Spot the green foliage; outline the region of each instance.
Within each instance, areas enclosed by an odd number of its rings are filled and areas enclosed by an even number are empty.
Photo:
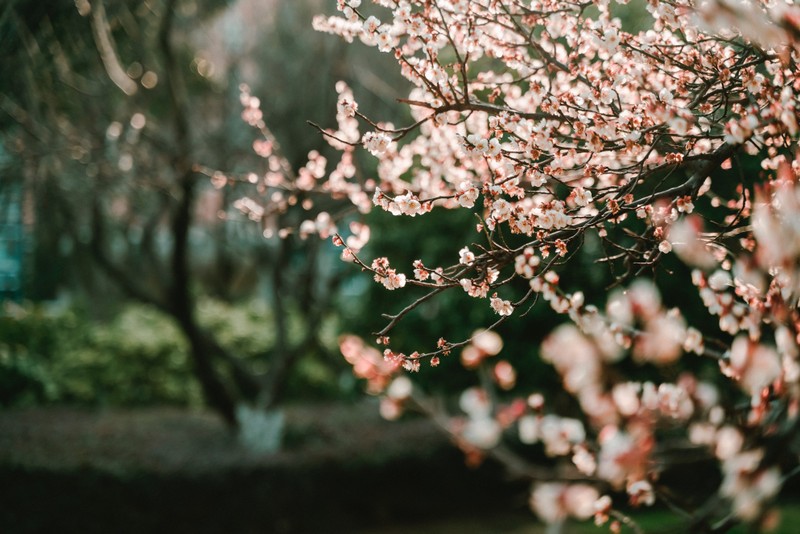
[[[202,405],[202,393],[192,371],[192,365],[184,338],[173,322],[153,308],[140,305],[127,305],[111,321],[97,322],[80,310],[50,311],[43,306],[27,304],[23,306],[7,305],[0,315],[0,406],[26,406],[54,403],[63,403],[88,406],[126,406],[173,405],[195,407]],[[269,367],[268,353],[274,342],[271,312],[264,304],[256,301],[235,306],[205,298],[199,307],[200,321],[213,330],[222,344],[260,375]],[[289,382],[288,398],[313,396],[327,398],[341,394],[336,367],[321,354],[303,354]],[[325,345],[335,345],[334,327],[329,324],[321,326]],[[299,328],[301,322],[290,317],[289,322]]]
[[[253,371],[257,375],[262,375],[269,370],[271,353],[276,341],[273,315],[265,300],[257,299],[235,305],[217,300],[201,299],[198,305],[198,318],[200,323],[212,331],[221,344]],[[287,399],[331,398],[345,394],[339,384],[339,371],[349,372],[349,368],[339,356],[337,348],[338,328],[331,317],[316,326],[324,354],[313,348],[301,355],[288,379],[286,389]],[[287,318],[289,340],[294,346],[304,335],[305,323],[298,312],[290,311]]]
[[[185,343],[175,327],[154,310],[141,306],[129,306],[110,322],[97,324],[78,311],[48,312],[41,307],[28,306],[7,311],[0,319],[0,380],[3,386],[2,405],[25,405],[56,402],[101,406],[132,406],[156,404],[198,405],[201,400],[200,390],[190,372]]]
[[[52,399],[54,395],[53,385],[46,370],[48,356],[54,353],[58,343],[52,321],[38,309],[25,313],[24,320],[18,316],[4,315],[0,316],[0,405],[17,404],[28,404]]]
[[[198,302],[198,319],[201,324],[213,331],[222,345],[230,349],[234,354],[243,356],[257,373],[266,372],[267,361],[263,356],[275,342],[275,335],[272,325],[271,313],[263,300],[255,300],[236,306],[216,300],[208,299],[203,299]]]

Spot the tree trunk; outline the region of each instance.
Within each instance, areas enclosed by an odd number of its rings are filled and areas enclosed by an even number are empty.
[[[191,293],[188,240],[196,191],[196,176],[191,163],[191,143],[186,105],[186,92],[170,40],[176,1],[168,0],[159,35],[159,41],[164,62],[164,70],[173,116],[176,144],[174,163],[174,171],[178,179],[179,194],[178,203],[172,219],[173,248],[171,262],[171,299],[169,307],[189,342],[195,370],[208,403],[218,411],[230,426],[236,427],[235,401],[214,369],[213,362],[214,350],[201,331],[195,317],[195,302]]]
[[[205,337],[191,319],[175,317],[180,327],[189,342],[190,352],[193,362],[195,374],[201,385],[205,398],[209,405],[221,415],[229,427],[234,428],[238,426],[236,416],[236,404],[218,375],[213,365],[213,350],[207,342]]]

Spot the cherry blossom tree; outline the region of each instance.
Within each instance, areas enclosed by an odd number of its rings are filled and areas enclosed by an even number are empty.
[[[402,101],[413,120],[402,127],[366,116],[346,84],[338,84],[337,128],[317,129],[342,156],[333,166],[316,152],[296,176],[278,172],[283,164],[259,144],[271,170],[258,179],[263,195],[243,200],[242,207],[266,223],[268,233],[291,230],[269,227],[263,215],[305,199],[310,209],[320,197],[340,202],[300,224],[299,233],[333,239],[346,261],[353,262],[387,290],[397,292],[398,309],[387,314],[385,327],[374,334],[380,349],[354,335],[341,338],[341,351],[371,392],[382,395],[381,413],[392,419],[410,406],[427,413],[447,429],[472,463],[490,455],[533,482],[530,505],[555,531],[568,518],[591,519],[617,533],[624,526],[641,530],[620,508],[665,504],[684,518],[687,531],[722,532],[741,522],[768,527],[777,519],[772,505],[784,482],[798,471],[800,236],[798,121],[800,9],[782,1],[647,1],[650,20],[637,30],[624,27],[617,15],[627,8],[604,0],[374,0],[337,0],[339,16],[315,18],[315,29],[360,42],[393,56],[412,89]],[[397,217],[396,225],[436,210],[467,210],[476,217],[472,241],[453,244],[449,264],[435,264],[423,257],[409,265],[363,256],[370,229],[352,214],[378,209]],[[480,325],[468,339],[418,339],[418,346],[395,346],[390,337],[406,317],[445,292],[463,292],[493,310],[496,321]],[[536,306],[546,305],[566,320],[529,354],[504,355],[498,329],[508,321],[521,321]],[[478,375],[477,385],[462,392],[455,415],[410,379],[409,372],[437,373],[443,359],[456,359]],[[699,502],[686,502],[664,476],[682,454],[705,458],[718,465],[719,484]],[[515,359],[537,357],[552,365],[572,403],[555,403],[541,392],[521,390]],[[572,259],[591,257],[614,278],[606,298],[591,302],[578,285],[564,283]],[[662,295],[665,280],[697,295],[714,321],[698,322]],[[243,88],[244,118],[269,136],[256,98]],[[362,150],[378,160],[373,177],[356,164]],[[524,446],[540,447],[548,461],[533,464]]]

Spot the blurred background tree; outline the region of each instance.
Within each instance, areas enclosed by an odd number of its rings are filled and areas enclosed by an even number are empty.
[[[71,310],[55,317],[29,305],[5,308],[0,339],[2,381],[9,384],[2,403],[56,401],[118,404],[160,402],[196,404],[200,396],[232,426],[237,424],[236,407],[246,402],[266,411],[288,396],[340,395],[339,375],[346,372],[334,352],[336,315],[331,302],[349,269],[340,265],[330,244],[314,240],[263,238],[260,228],[231,207],[241,192],[236,188],[214,188],[197,166],[245,174],[264,165],[251,149],[255,133],[240,119],[239,84],[246,81],[263,100],[267,120],[294,169],[302,165],[309,150],[324,150],[325,142],[304,121],[330,122],[335,109],[334,81],[343,78],[366,90],[365,105],[383,113],[396,95],[397,80],[377,69],[355,70],[354,50],[309,29],[312,15],[333,7],[321,1],[184,0],[62,3],[54,7],[25,0],[13,0],[0,9],[0,46],[9,51],[5,71],[17,73],[0,81],[0,138],[2,142],[2,215],[25,238],[14,241],[16,265],[22,264],[21,283],[6,295],[38,302],[55,300]],[[298,213],[281,214],[280,227],[299,224]],[[159,317],[170,317],[175,328],[164,326]]]

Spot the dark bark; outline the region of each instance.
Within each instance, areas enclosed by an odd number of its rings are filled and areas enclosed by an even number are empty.
[[[185,91],[170,40],[176,1],[168,0],[159,34],[159,43],[173,116],[173,122],[176,144],[173,166],[178,179],[178,204],[172,218],[172,228],[173,246],[171,262],[171,287],[169,308],[188,341],[196,374],[208,402],[225,420],[230,426],[236,427],[235,400],[213,367],[213,351],[197,323],[195,312],[195,304],[190,285],[190,273],[188,257],[188,238],[196,192],[196,178],[191,162],[191,145],[186,107]]]

